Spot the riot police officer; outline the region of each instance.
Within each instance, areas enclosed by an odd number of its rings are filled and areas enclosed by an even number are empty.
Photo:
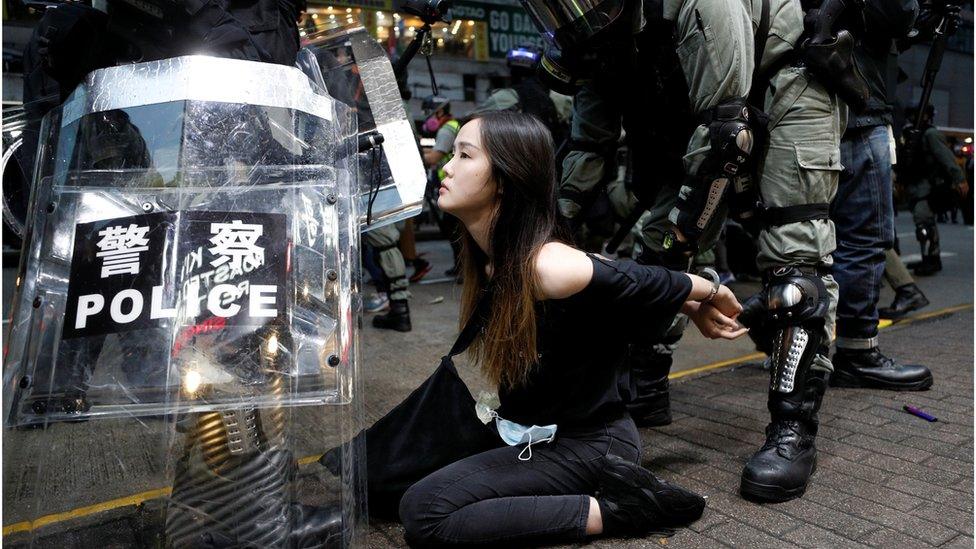
[[[945,137],[932,123],[934,108],[929,104],[922,119],[922,126],[917,129],[919,136],[918,142],[904,145],[914,147],[912,165],[899,171],[904,185],[909,190],[913,220],[916,226],[916,237],[920,245],[922,257],[920,262],[909,265],[917,276],[930,276],[942,270],[940,239],[934,211],[930,203],[934,191],[941,186],[949,186],[955,191],[964,194],[967,183],[961,168],[956,164],[954,156],[946,143]],[[907,110],[908,119],[913,120],[917,114],[918,108]]]
[[[827,215],[840,170],[839,140],[846,123],[846,108],[837,95],[814,77],[797,52],[805,22],[799,3],[777,0],[760,3],[707,0],[666,0],[658,13],[633,7],[635,2],[593,6],[601,16],[582,16],[590,25],[571,25],[539,2],[524,3],[540,27],[561,48],[558,68],[586,67],[587,54],[567,60],[574,51],[594,51],[596,47],[580,48],[580,42],[602,41],[603,50],[622,52],[589,77],[567,77],[566,82],[585,82],[576,97],[572,139],[597,145],[566,156],[560,205],[569,217],[578,216],[588,186],[580,181],[598,181],[602,176],[601,145],[618,130],[622,117],[629,136],[636,140],[645,126],[659,127],[658,112],[675,112],[659,105],[674,98],[667,93],[673,72],[657,70],[657,80],[665,92],[651,101],[621,93],[633,71],[667,64],[643,55],[645,41],[670,39],[674,29],[674,49],[688,92],[685,99],[698,123],[688,140],[681,172],[657,169],[662,150],[635,147],[635,180],[645,183],[664,180],[663,184],[637,194],[650,209],[641,226],[636,253],[642,262],[687,268],[696,251],[709,248],[718,235],[732,196],[747,196],[747,168],[754,161],[761,210],[752,215],[762,220],[757,261],[765,273],[764,290],[753,301],[753,321],[761,317],[760,342],[771,354],[772,365],[768,401],[771,421],[766,430],[767,440],[744,467],[741,490],[744,497],[779,502],[803,495],[816,461],[817,415],[831,368],[827,350],[832,334],[837,288],[829,270],[834,243],[833,226]],[[667,422],[666,378],[671,359],[646,359],[634,361],[631,412],[651,421]],[[573,28],[597,29],[588,36],[565,36]],[[763,147],[755,147],[757,136],[765,135]],[[681,326],[674,326],[672,341],[680,336]],[[610,21],[602,28],[594,21]]]

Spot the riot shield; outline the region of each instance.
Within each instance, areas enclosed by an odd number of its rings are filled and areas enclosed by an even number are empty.
[[[45,117],[11,325],[4,348],[4,545],[42,547],[137,546],[196,547],[338,547],[357,544],[366,518],[360,450],[347,442],[362,428],[362,400],[358,370],[358,176],[355,114],[294,68],[245,61],[189,56],[92,72],[62,107]],[[335,477],[314,461],[324,450],[342,444],[351,457]]]
[[[21,160],[23,140],[22,135],[26,127],[26,123],[23,106],[4,107],[0,135],[2,139],[3,151],[0,157],[0,174],[3,180],[2,200],[3,244],[4,251],[19,252],[22,242],[29,190],[26,170]]]
[[[360,200],[359,209],[362,229],[366,231],[405,219],[420,213],[427,180],[417,140],[403,104],[391,63],[385,52],[362,26],[348,26],[318,33],[308,37],[303,42],[304,48],[314,54],[329,94],[353,108],[357,115],[360,135],[375,131],[383,136],[382,146],[360,154]]]

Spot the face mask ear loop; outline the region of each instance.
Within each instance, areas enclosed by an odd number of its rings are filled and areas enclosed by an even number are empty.
[[[531,447],[533,443],[531,433],[528,433],[529,440],[525,447],[518,456],[519,461],[530,461],[532,457],[532,451]],[[528,456],[523,458],[523,454],[528,450]]]

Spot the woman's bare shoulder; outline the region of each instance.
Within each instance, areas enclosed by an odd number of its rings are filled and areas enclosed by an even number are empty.
[[[584,252],[559,242],[549,242],[542,247],[535,259],[538,289],[542,299],[563,299],[571,296],[583,290],[590,282],[593,272],[593,266],[591,260]]]

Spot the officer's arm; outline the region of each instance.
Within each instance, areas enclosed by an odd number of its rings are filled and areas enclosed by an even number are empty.
[[[931,130],[924,133],[925,148],[933,155],[944,174],[949,180],[954,188],[965,182],[965,178],[961,169],[956,162],[954,155],[948,146],[944,137],[938,130]]]
[[[912,45],[929,41],[933,39],[935,31],[942,19],[942,15],[938,10],[934,9],[933,2],[926,0],[922,0],[919,4],[919,11],[914,23],[914,28],[918,33],[910,38],[904,38],[898,42],[899,51],[904,51]]]
[[[699,238],[705,229],[712,226],[712,220],[718,211],[718,198],[725,195],[724,187],[748,158],[752,143],[744,100],[749,94],[754,62],[754,44],[751,18],[744,5],[736,1],[692,0],[664,0],[664,18],[676,22],[677,52],[689,91],[690,102],[695,113],[705,121],[705,125],[699,126],[689,140],[687,165],[695,165],[695,173],[689,173],[680,190],[677,203],[668,216],[674,227],[674,238],[666,238],[665,247],[677,259],[693,256]]]
[[[694,113],[699,116],[709,109],[726,101],[747,96],[753,73],[754,55],[753,31],[749,16],[741,2],[734,1],[682,0],[664,0],[663,17],[675,23],[678,56],[689,90],[689,96]]]
[[[446,124],[441,126],[436,135],[434,146],[424,152],[424,161],[427,167],[435,167],[445,156],[451,152],[456,134],[447,128]]]
[[[863,10],[864,19],[866,30],[869,35],[878,35],[899,38],[906,36],[914,24],[919,11],[919,5],[917,0],[865,0]]]

